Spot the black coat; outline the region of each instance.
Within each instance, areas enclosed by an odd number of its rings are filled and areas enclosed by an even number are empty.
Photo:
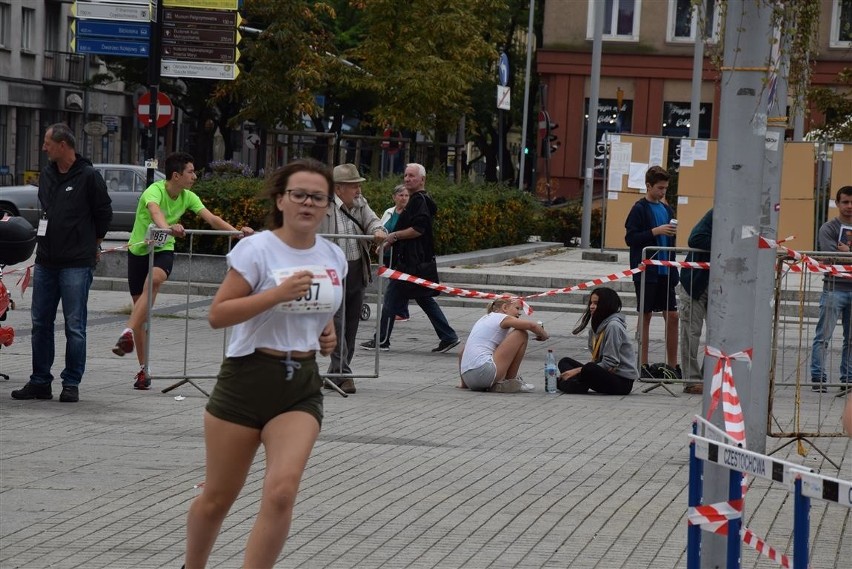
[[[74,268],[95,266],[97,250],[97,239],[103,238],[108,230],[112,217],[111,201],[103,178],[92,166],[91,162],[78,154],[75,161],[66,173],[61,173],[52,161],[40,173],[38,195],[42,217],[47,219],[46,235],[39,237],[36,255],[36,263],[49,268]]]

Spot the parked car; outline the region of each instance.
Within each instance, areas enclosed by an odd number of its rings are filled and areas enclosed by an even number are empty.
[[[110,231],[131,231],[139,198],[146,187],[147,172],[143,166],[116,164],[93,164],[105,181],[112,201],[113,215]],[[38,187],[34,185],[0,187],[0,217],[4,211],[11,215],[23,217],[35,227],[38,223],[40,212],[37,196]],[[166,177],[161,171],[155,171],[155,180],[162,180]]]

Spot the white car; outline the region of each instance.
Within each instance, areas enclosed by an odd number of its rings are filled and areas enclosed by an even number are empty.
[[[113,214],[110,231],[132,231],[137,206],[140,195],[147,187],[146,181],[147,171],[143,166],[116,164],[93,164],[105,180],[112,202]],[[11,215],[25,217],[35,228],[38,224],[40,209],[37,197],[38,188],[34,185],[0,187],[0,218],[3,212],[7,212]],[[155,171],[155,181],[166,179],[165,175],[159,171]]]

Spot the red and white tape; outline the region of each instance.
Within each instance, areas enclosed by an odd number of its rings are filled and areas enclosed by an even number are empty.
[[[673,267],[699,269],[703,269],[710,270],[710,262],[682,261],[681,262],[675,261],[662,260],[652,259],[645,259],[641,262],[645,265],[651,265]]]
[[[377,274],[382,277],[394,280],[400,280],[416,284],[451,295],[475,298],[493,299],[498,298],[520,298],[527,314],[532,314],[532,308],[525,303],[530,299],[569,293],[579,290],[585,290],[609,282],[615,281],[642,272],[645,268],[644,264],[636,268],[615,273],[568,287],[557,289],[522,297],[482,292],[446,286],[399,271],[393,270],[383,266],[378,267]]]
[[[790,569],[790,561],[788,556],[780,553],[770,546],[762,539],[755,535],[752,531],[747,528],[743,528],[742,535],[742,542],[755,550],[760,554],[775,562],[785,569]]]
[[[704,530],[723,535],[727,535],[728,526],[727,520],[738,519],[742,518],[743,499],[713,504],[689,507],[687,516],[689,525],[700,525]]]
[[[385,266],[380,266],[377,271],[378,276],[394,280],[404,281],[452,295],[457,296],[473,298],[493,299],[502,298],[520,298],[512,295],[487,293],[443,285],[415,276],[399,271],[390,269]],[[524,309],[527,314],[532,314],[532,309],[528,304],[524,303]]]
[[[790,270],[794,272],[802,272],[807,271],[811,272],[828,273],[843,277],[851,277],[847,273],[852,273],[852,265],[826,265],[812,258],[805,254],[780,244],[790,239],[788,238],[780,241],[776,241],[759,235],[758,247],[763,248],[778,249],[783,251],[789,256],[802,263],[801,265],[791,265]]]
[[[735,440],[745,446],[746,442],[744,419],[740,402],[734,383],[731,367],[731,360],[751,362],[752,348],[728,355],[713,347],[705,346],[705,354],[717,358],[711,385],[711,400],[707,415],[709,420],[718,405],[720,399],[722,400],[725,431]]]

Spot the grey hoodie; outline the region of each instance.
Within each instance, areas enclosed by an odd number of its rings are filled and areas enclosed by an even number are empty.
[[[590,327],[588,344],[590,351],[594,352],[595,339],[600,332],[604,335],[599,354],[595,362],[608,370],[614,368],[615,374],[626,379],[637,380],[639,375],[636,365],[636,359],[635,350],[631,339],[628,334],[625,318],[621,313],[614,313],[600,323],[597,334]]]

